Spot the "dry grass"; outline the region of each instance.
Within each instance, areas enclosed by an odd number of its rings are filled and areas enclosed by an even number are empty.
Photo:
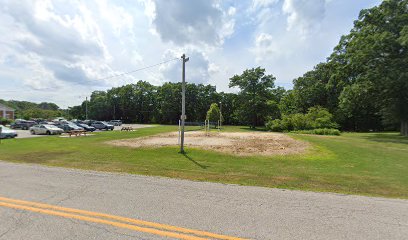
[[[215,132],[208,133],[202,132],[187,132],[185,135],[185,142],[186,146],[194,147],[240,156],[263,155],[263,156],[297,154],[302,153],[307,149],[308,144],[302,141],[296,140],[286,135],[278,133],[246,132],[223,132],[219,133]],[[152,147],[177,146],[178,144],[178,133],[176,132],[168,133],[139,138],[111,141],[107,143],[117,146],[122,146],[134,148]]]

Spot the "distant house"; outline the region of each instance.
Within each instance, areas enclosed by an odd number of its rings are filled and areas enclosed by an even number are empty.
[[[14,120],[15,112],[15,110],[14,109],[9,107],[2,104],[0,104],[0,118],[4,118],[12,120]]]

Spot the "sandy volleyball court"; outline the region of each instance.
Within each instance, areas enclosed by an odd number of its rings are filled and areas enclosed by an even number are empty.
[[[277,133],[245,132],[212,132],[208,134],[204,132],[185,132],[185,145],[188,146],[200,148],[207,150],[211,150],[229,154],[245,156],[254,155],[281,155],[303,153],[308,146],[308,144],[304,142],[296,140],[284,134]],[[161,134],[147,137],[112,141],[108,142],[110,144],[135,148],[150,147],[177,146],[178,144],[178,132],[173,132],[171,133]]]

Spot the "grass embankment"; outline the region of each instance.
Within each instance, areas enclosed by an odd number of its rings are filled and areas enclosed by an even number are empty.
[[[187,154],[183,155],[178,153],[178,147],[166,147],[154,149],[135,149],[123,147],[115,147],[104,143],[109,140],[139,137],[176,130],[176,126],[160,126],[151,128],[139,129],[134,132],[106,132],[98,133],[91,137],[73,138],[46,137],[40,138],[6,140],[0,146],[0,159],[13,162],[35,163],[56,166],[104,171],[123,172],[148,175],[153,175],[196,180],[293,189],[347,193],[391,197],[408,198],[408,138],[401,137],[396,133],[345,133],[339,136],[290,135],[296,138],[311,143],[312,147],[307,154],[286,156],[260,157],[238,157],[196,149],[187,148]],[[225,127],[224,131],[250,131],[246,128],[235,127]]]

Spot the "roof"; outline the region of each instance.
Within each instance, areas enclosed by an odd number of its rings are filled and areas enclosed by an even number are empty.
[[[0,109],[8,111],[14,111],[16,110],[12,108],[0,103]]]

